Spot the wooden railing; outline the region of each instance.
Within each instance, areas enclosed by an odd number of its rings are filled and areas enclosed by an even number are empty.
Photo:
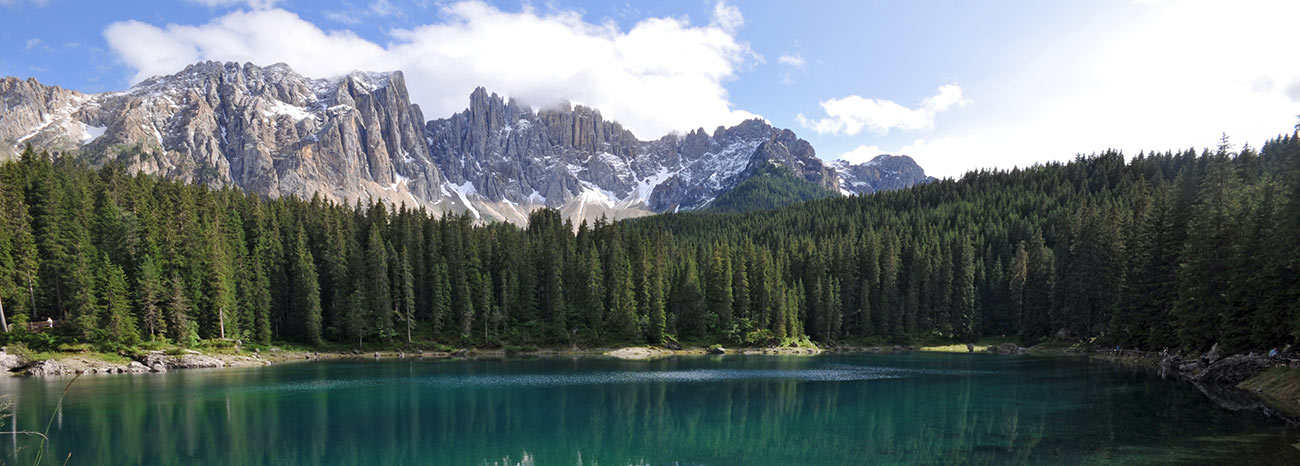
[[[33,322],[28,323],[28,330],[34,333],[38,333],[43,332],[46,330],[55,328],[59,326],[59,322],[52,320],[46,320]]]

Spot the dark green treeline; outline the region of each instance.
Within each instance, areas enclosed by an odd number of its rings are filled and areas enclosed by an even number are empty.
[[[73,160],[25,152],[20,161],[0,166],[0,202],[5,222],[0,233],[0,298],[9,321],[60,319],[67,337],[112,347],[158,338],[189,345],[200,339],[355,343],[420,341],[464,345],[551,345],[661,342],[667,336],[698,342],[777,344],[808,336],[818,342],[905,341],[931,336],[966,341],[983,336],[1015,336],[1025,344],[1056,336],[1147,348],[1203,349],[1218,341],[1230,350],[1262,349],[1294,342],[1300,328],[1300,138],[1293,135],[1237,151],[1225,140],[1217,150],[1143,154],[1128,161],[1116,152],[1010,171],[985,171],[910,189],[861,197],[824,199],[772,211],[743,214],[691,213],[574,227],[550,209],[534,212],[526,229],[503,223],[478,225],[466,216],[433,217],[420,210],[286,198],[269,200],[230,189],[212,189],[128,174],[113,163],[94,171]]]

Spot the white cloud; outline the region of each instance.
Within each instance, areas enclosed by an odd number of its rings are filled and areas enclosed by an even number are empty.
[[[873,158],[885,152],[876,146],[861,145],[856,148],[840,155],[839,160],[843,160],[855,165],[869,161]]]
[[[391,41],[383,46],[364,39],[349,31],[327,31],[289,12],[277,9],[232,12],[201,25],[169,25],[160,27],[136,21],[113,23],[103,33],[117,57],[136,71],[135,80],[178,71],[199,60],[245,61],[265,65],[283,61],[304,75],[318,77],[337,76],[353,70],[404,70],[411,95],[430,119],[464,110],[471,90],[478,85],[538,107],[566,100],[599,108],[607,118],[617,119],[641,138],[655,138],[670,131],[733,124],[755,115],[733,108],[724,85],[754,53],[734,33],[744,22],[739,10],[720,1],[708,26],[696,26],[677,18],[647,18],[625,31],[610,23],[595,24],[584,21],[578,11],[563,11],[541,14],[528,7],[518,12],[506,12],[476,0],[444,5],[440,22],[392,32]]]
[[[403,16],[404,14],[402,10],[387,0],[376,0],[369,4],[369,12],[378,17],[399,16]]]
[[[715,5],[711,25],[718,27],[729,33],[733,33],[743,26],[744,21],[743,16],[738,8],[727,4],[723,1],[718,1]]]
[[[966,89],[980,101],[979,108],[963,113],[959,121],[946,121],[942,133],[906,145],[896,152],[911,154],[931,175],[955,177],[970,169],[1023,167],[1050,160],[1068,160],[1080,153],[1098,153],[1114,147],[1131,156],[1141,151],[1161,151],[1214,146],[1221,133],[1227,133],[1238,147],[1247,142],[1258,148],[1267,139],[1293,130],[1300,107],[1300,61],[1280,58],[1294,56],[1294,18],[1300,17],[1300,2],[1238,2],[1184,1],[1131,6],[1124,21],[1102,22],[1104,31],[1082,30],[1060,43],[1041,44],[1040,49],[1021,58],[1023,65],[986,77],[987,85]]]
[[[31,50],[39,45],[42,41],[38,38],[32,38],[26,40],[24,50]]]
[[[255,9],[266,9],[274,7],[280,0],[185,0],[187,2],[212,8],[238,6],[246,6]]]
[[[799,53],[787,53],[782,55],[778,58],[778,62],[795,68],[802,69],[805,67],[806,63]]]
[[[894,129],[915,130],[932,128],[935,115],[945,111],[954,105],[964,103],[961,87],[953,84],[941,86],[936,95],[926,98],[918,108],[909,108],[889,100],[870,99],[855,95],[821,101],[820,105],[827,116],[816,120],[808,118],[802,114],[796,115],[796,120],[803,126],[820,134],[836,134],[855,135],[866,128],[883,135]]]
[[[804,71],[806,63],[800,54],[787,52],[778,57],[778,63],[786,66],[779,75],[782,84],[787,85],[792,85],[796,82],[794,78],[796,73],[800,73]]]

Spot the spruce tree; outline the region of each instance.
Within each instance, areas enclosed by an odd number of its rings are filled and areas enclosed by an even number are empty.
[[[121,268],[111,261],[106,253],[102,253],[97,266],[97,287],[96,294],[98,298],[97,321],[93,327],[100,341],[113,345],[123,345],[128,346],[136,344],[140,338],[135,317],[132,313],[131,303],[125,275]]]
[[[293,316],[299,330],[298,338],[302,341],[314,345],[318,345],[322,342],[321,309],[318,278],[311,252],[308,250],[305,232],[300,225],[297,229],[295,243],[290,252],[290,275],[292,303],[294,310]]]
[[[164,296],[164,290],[161,276],[161,272],[151,256],[147,254],[143,258],[140,265],[135,288],[136,305],[140,316],[139,322],[147,332],[149,340],[154,340],[157,334],[161,332],[165,327],[163,319],[161,303]]]
[[[166,308],[166,319],[169,335],[175,344],[185,346],[192,346],[198,342],[197,326],[191,322],[189,302],[184,291],[183,281],[178,274],[174,273],[169,281],[170,287],[170,294]]]
[[[389,263],[387,246],[378,228],[373,225],[369,232],[365,251],[364,276],[366,303],[367,308],[364,314],[381,339],[386,339],[392,336],[392,318],[393,304],[389,274]]]

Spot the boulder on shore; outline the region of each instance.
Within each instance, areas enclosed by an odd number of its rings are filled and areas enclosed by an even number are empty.
[[[1220,345],[1216,342],[1208,352],[1203,356],[1207,363],[1213,363],[1219,360],[1222,356],[1222,352],[1220,348]]]
[[[224,362],[217,358],[192,351],[187,351],[180,355],[174,356],[167,355],[160,351],[151,351],[143,357],[141,363],[154,372],[164,372],[169,369],[212,368],[225,367]]]
[[[5,348],[0,348],[0,370],[11,371],[24,365],[23,359],[17,355],[7,352]]]
[[[1233,355],[1218,360],[1210,364],[1205,368],[1190,375],[1189,378],[1197,382],[1236,385],[1257,374],[1270,368],[1272,364],[1266,357],[1250,355]]]
[[[606,355],[621,359],[632,360],[644,360],[660,358],[668,356],[672,354],[671,352],[655,348],[639,347],[626,347],[604,353]]]
[[[989,348],[989,350],[998,354],[1023,354],[1026,350],[1013,343],[1004,343]]]
[[[68,375],[69,373],[66,366],[57,360],[45,360],[36,362],[27,368],[27,374],[33,376],[51,376]]]

